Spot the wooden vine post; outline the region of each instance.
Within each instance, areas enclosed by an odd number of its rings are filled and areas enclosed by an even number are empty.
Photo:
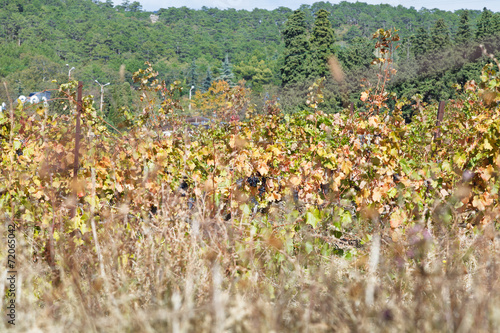
[[[440,126],[444,116],[444,112],[446,103],[445,101],[440,101],[439,103],[437,116],[436,125],[437,129],[435,135],[435,139],[437,139],[440,135],[440,130],[439,126]]]
[[[74,218],[76,214],[77,200],[78,199],[77,192],[77,188],[76,183],[78,178],[79,160],[80,137],[81,135],[81,122],[82,102],[82,98],[83,82],[78,80],[77,97],[77,109],[75,133],[75,141],[74,160],[73,173],[74,187],[73,192],[74,190],[74,196],[75,204],[72,209],[71,218]]]
[[[439,146],[439,141],[437,141],[440,135],[440,127],[444,116],[444,112],[446,103],[445,101],[440,101],[438,106],[438,110],[436,122],[436,131],[434,134],[434,141],[436,141],[436,145],[434,150],[433,151],[431,146],[432,151],[431,156],[433,157],[437,150],[438,144]]]

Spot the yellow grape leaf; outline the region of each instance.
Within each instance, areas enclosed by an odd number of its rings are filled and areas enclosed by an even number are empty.
[[[42,184],[40,181],[40,178],[36,177],[34,177],[33,180],[33,182],[35,185],[40,187]]]
[[[190,170],[194,170],[196,166],[196,164],[191,161],[189,161],[186,163],[188,167]]]
[[[257,168],[257,171],[263,176],[267,174],[269,172],[269,168],[267,164],[261,163],[260,163]]]
[[[294,186],[298,186],[301,182],[301,177],[296,175],[292,175],[294,176],[291,176],[289,180],[292,185]]]
[[[324,179],[324,170],[320,168],[319,168],[315,170],[312,176],[315,179],[322,183],[326,183],[326,181]]]
[[[201,175],[199,171],[195,172],[191,175],[192,180],[194,180],[196,182],[200,182],[201,180]]]
[[[489,142],[488,139],[485,139],[484,144],[484,148],[488,150],[492,150],[493,148]]]
[[[335,191],[337,191],[339,186],[340,186],[341,182],[345,177],[345,174],[342,172],[340,172],[337,177],[336,176],[333,182],[333,186],[332,190]]]
[[[480,210],[480,211],[484,211],[485,209],[485,207],[481,199],[480,199],[478,195],[474,196],[473,203],[472,203],[474,207]]]
[[[492,205],[494,201],[490,194],[487,192],[486,192],[481,195],[480,200],[482,204],[482,205],[486,207]]]
[[[275,155],[279,155],[281,154],[281,150],[277,147],[273,147],[271,150]]]
[[[380,188],[375,188],[373,192],[372,197],[373,201],[378,202],[380,201],[382,197],[382,192],[381,194]]]
[[[266,200],[269,202],[273,202],[281,200],[281,194],[276,192],[271,192],[273,193],[268,193],[266,196]]]
[[[390,225],[392,229],[395,229],[404,222],[407,218],[406,212],[398,208],[391,214],[390,219]]]
[[[344,174],[349,174],[349,173],[351,170],[352,166],[352,162],[349,160],[344,160],[341,165],[341,169]]]
[[[480,173],[481,178],[485,181],[487,181],[491,178],[493,173],[494,173],[494,169],[493,169],[492,165],[489,165],[485,168],[483,168],[479,171]]]
[[[371,116],[368,121],[368,124],[371,126],[376,127],[378,125],[378,121],[376,116]]]
[[[33,197],[39,200],[40,199],[44,196],[44,195],[43,191],[39,190],[32,194]]]

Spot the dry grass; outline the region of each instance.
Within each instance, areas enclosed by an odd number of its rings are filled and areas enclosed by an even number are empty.
[[[32,230],[28,227],[17,231],[17,269],[19,273],[16,327],[10,331],[29,332],[339,332],[431,332],[435,331],[490,332],[500,327],[499,238],[492,224],[480,231],[434,224],[429,229],[417,224],[391,234],[388,230],[375,227],[370,236],[371,241],[352,251],[352,257],[336,255],[324,256],[318,251],[308,253],[298,248],[291,255],[278,238],[252,236],[250,225],[264,224],[261,215],[247,221],[233,219],[226,222],[217,216],[211,218],[201,209],[185,210],[181,198],[172,198],[151,217],[146,213],[142,219],[132,218],[125,206],[114,215],[101,210],[101,222],[97,224],[97,240],[101,256],[96,252],[96,240],[90,232],[79,239],[65,235],[55,243],[55,256],[61,283],[55,284],[54,275],[39,252],[35,262],[33,254],[38,245],[32,242]],[[294,237],[308,237],[314,230],[302,227]],[[354,228],[363,231],[368,222],[360,220]],[[0,231],[5,234],[7,221],[3,221]],[[0,331],[8,325],[2,321]]]

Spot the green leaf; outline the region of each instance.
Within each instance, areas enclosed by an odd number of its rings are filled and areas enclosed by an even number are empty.
[[[453,159],[454,163],[460,168],[462,168],[466,161],[467,160],[465,154],[463,153],[456,153]]]
[[[404,173],[407,175],[411,174],[412,170],[410,166],[408,165],[406,160],[402,159],[400,161],[400,165]]]
[[[13,144],[15,150],[20,149],[21,147],[21,142],[17,140],[15,140]]]
[[[387,193],[387,194],[389,198],[393,198],[395,197],[397,193],[397,189],[394,187],[390,189]]]
[[[305,243],[305,249],[307,254],[310,254],[313,250],[314,248],[312,243],[308,241],[308,242]]]
[[[306,215],[306,224],[308,224],[312,226],[314,228],[316,228],[317,225],[320,220],[319,216],[319,212],[316,208],[313,212],[307,212]]]
[[[344,225],[352,223],[352,217],[350,212],[346,210],[342,212],[341,217],[341,221],[342,225]]]
[[[251,210],[248,204],[243,204],[245,205],[241,205],[240,208],[243,214],[243,215],[248,216],[251,214]]]

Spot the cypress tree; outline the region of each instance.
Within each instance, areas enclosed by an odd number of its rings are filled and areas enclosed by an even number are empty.
[[[327,76],[329,71],[327,63],[328,62],[328,58],[334,54],[333,46],[335,41],[334,33],[329,20],[328,17],[330,13],[322,8],[316,13],[316,17],[310,41],[310,44],[312,56],[311,62],[310,75],[314,77],[323,77]]]
[[[430,46],[430,50],[438,50],[446,47],[451,44],[450,35],[449,30],[443,18],[437,20],[431,31]]]
[[[472,39],[472,34],[469,21],[469,12],[468,10],[464,10],[460,15],[460,20],[457,33],[456,35],[455,42],[458,44],[464,44]]]
[[[195,59],[193,59],[192,63],[188,71],[188,81],[189,87],[194,86],[196,87],[197,85],[198,74],[197,71],[197,66],[195,62]]]
[[[307,26],[304,12],[300,10],[295,10],[285,24],[285,28],[282,33],[284,38],[285,47],[283,64],[281,68],[281,72],[282,86],[302,81],[307,77],[308,73],[307,69],[309,60],[309,43],[307,33]]]

